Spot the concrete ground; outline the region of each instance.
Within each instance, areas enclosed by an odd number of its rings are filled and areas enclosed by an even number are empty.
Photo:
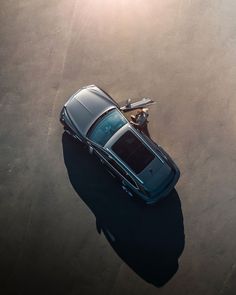
[[[236,2],[232,0],[162,0],[158,1],[152,0],[54,0],[48,1],[11,0],[1,1],[0,16],[0,104],[1,108],[0,155],[0,294],[32,294],[77,294],[157,294],[210,295],[235,294],[236,283],[236,114]],[[120,102],[128,98],[152,97],[157,102],[150,110],[149,130],[152,137],[167,150],[179,166],[182,174],[175,192],[164,201],[152,207],[146,207],[142,203],[128,199],[115,182],[82,147],[63,134],[62,126],[58,122],[59,111],[68,97],[80,87],[89,84],[98,84]]]

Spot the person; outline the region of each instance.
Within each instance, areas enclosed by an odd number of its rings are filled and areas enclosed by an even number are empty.
[[[148,108],[142,108],[142,109],[138,111],[135,115],[131,115],[131,121],[130,123],[136,128],[140,131],[144,133],[149,137],[150,137],[150,135],[147,126],[148,122],[149,122],[147,118],[148,118],[149,114],[148,113]]]

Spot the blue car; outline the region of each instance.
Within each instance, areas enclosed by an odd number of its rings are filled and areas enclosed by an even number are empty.
[[[93,84],[80,89],[74,94],[69,99],[64,105],[60,114],[60,120],[63,125],[66,132],[88,147],[89,153],[96,155],[111,174],[119,179],[122,187],[129,196],[137,196],[144,200],[145,203],[152,204],[167,196],[176,184],[180,176],[180,172],[177,166],[168,154],[158,145],[154,142],[142,130],[141,125],[133,116],[130,122],[124,115],[124,113],[135,109],[139,109],[153,102],[147,98],[133,104],[129,101],[125,106],[121,107],[103,90]]]

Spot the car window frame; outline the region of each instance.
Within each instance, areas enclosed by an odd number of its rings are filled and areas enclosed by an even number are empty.
[[[111,154],[109,154],[108,150],[106,151],[100,147],[96,147],[95,150],[95,151],[106,163],[108,165],[113,169],[115,173],[119,175],[126,181],[135,189],[139,189],[139,187],[137,183],[127,171],[121,166]],[[127,177],[128,175],[128,179]]]
[[[109,137],[108,141],[103,145],[102,145],[96,142],[89,137],[89,136],[92,132],[95,127],[100,120],[110,112],[114,111],[115,110],[120,113],[120,114],[124,119],[126,122],[126,124],[129,123],[129,122],[122,112],[121,113],[120,109],[115,106],[112,106],[105,111],[97,118],[96,119],[91,125],[88,130],[86,134],[86,138],[91,142],[102,147],[104,147],[106,144],[110,139]],[[117,132],[118,132],[119,129],[111,136],[111,137]]]
[[[108,161],[111,166],[112,166],[114,170],[118,172],[119,175],[121,175],[121,177],[127,181],[133,188],[137,189],[139,188],[136,182],[135,181],[125,169],[124,171],[124,168],[119,165],[119,163],[112,157],[110,157],[109,161]],[[110,162],[111,161],[115,162],[114,163],[114,164]],[[128,175],[128,179],[127,177]]]

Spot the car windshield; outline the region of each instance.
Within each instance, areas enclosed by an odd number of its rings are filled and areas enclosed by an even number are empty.
[[[88,133],[88,138],[100,145],[104,146],[113,135],[123,126],[127,123],[127,121],[125,117],[116,109],[112,109],[100,117],[91,128]]]
[[[112,147],[112,150],[136,173],[140,173],[155,157],[153,153],[130,131],[127,131],[120,137]]]

